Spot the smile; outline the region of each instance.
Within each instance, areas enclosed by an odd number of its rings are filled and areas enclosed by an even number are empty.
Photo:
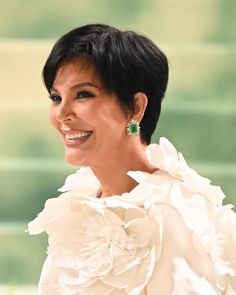
[[[72,134],[67,134],[66,133],[65,138],[70,140],[73,139],[81,139],[88,136],[93,132],[91,131],[84,131],[80,132]]]

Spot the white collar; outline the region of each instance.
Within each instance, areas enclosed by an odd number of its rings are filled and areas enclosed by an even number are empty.
[[[194,170],[189,167],[184,159],[183,155],[177,151],[170,141],[166,137],[161,137],[159,144],[152,144],[148,145],[145,151],[147,158],[151,164],[159,169],[154,173],[152,174],[141,171],[129,171],[127,174],[140,184],[129,193],[125,193],[121,195],[122,199],[125,197],[132,196],[138,192],[144,185],[147,192],[152,186],[162,186],[166,183],[170,184],[171,182],[180,181],[186,184],[189,189],[194,193],[198,193],[206,197],[211,203],[221,205],[224,195],[220,188],[216,186],[210,185],[210,180],[201,176]],[[89,167],[79,169],[76,173],[75,173],[67,177],[64,185],[57,190],[61,192],[76,191],[86,194],[91,197],[96,197],[98,191],[100,187],[99,181]]]

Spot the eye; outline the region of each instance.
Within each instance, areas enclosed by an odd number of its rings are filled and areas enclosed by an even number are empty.
[[[90,93],[92,92],[86,91],[81,91],[77,93],[76,98],[81,100],[85,100],[89,98],[94,97],[94,94]]]
[[[55,94],[50,94],[52,95],[49,95],[50,100],[54,103],[57,104],[55,103],[60,103],[61,101],[61,97],[59,95]]]

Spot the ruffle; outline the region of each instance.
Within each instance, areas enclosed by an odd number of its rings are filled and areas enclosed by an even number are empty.
[[[147,147],[146,152],[149,161],[159,169],[155,173],[151,174],[140,171],[131,171],[127,174],[139,183],[131,192],[100,199],[95,198],[100,185],[90,168],[82,168],[76,173],[68,177],[63,187],[58,190],[62,193],[59,197],[47,200],[43,211],[29,225],[29,234],[37,234],[46,230],[49,236],[48,258],[43,269],[40,283],[39,294],[47,295],[74,294],[86,295],[93,294],[126,295],[154,295],[158,294],[167,295],[214,295],[236,295],[236,237],[235,233],[236,223],[236,215],[232,209],[232,205],[222,206],[222,201],[225,196],[219,187],[211,185],[210,180],[201,176],[188,166],[183,157],[166,138],[161,138],[159,144],[152,144]]]

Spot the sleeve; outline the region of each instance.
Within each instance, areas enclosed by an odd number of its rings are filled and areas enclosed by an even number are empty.
[[[38,290],[37,295],[56,295],[60,294],[56,292],[56,283],[55,285],[56,280],[56,276],[57,270],[53,268],[53,267],[50,255],[49,257],[48,255],[43,265],[42,269],[38,286]]]
[[[199,248],[195,246],[193,231],[189,229],[181,215],[177,209],[170,205],[161,203],[156,205],[156,209],[161,213],[163,220],[163,232],[160,257],[157,262],[152,276],[147,285],[147,295],[157,295],[155,294],[167,295],[235,295],[236,293],[229,284],[224,288],[220,286],[224,285],[220,277],[218,277],[214,267],[214,262],[206,251],[199,251]]]

